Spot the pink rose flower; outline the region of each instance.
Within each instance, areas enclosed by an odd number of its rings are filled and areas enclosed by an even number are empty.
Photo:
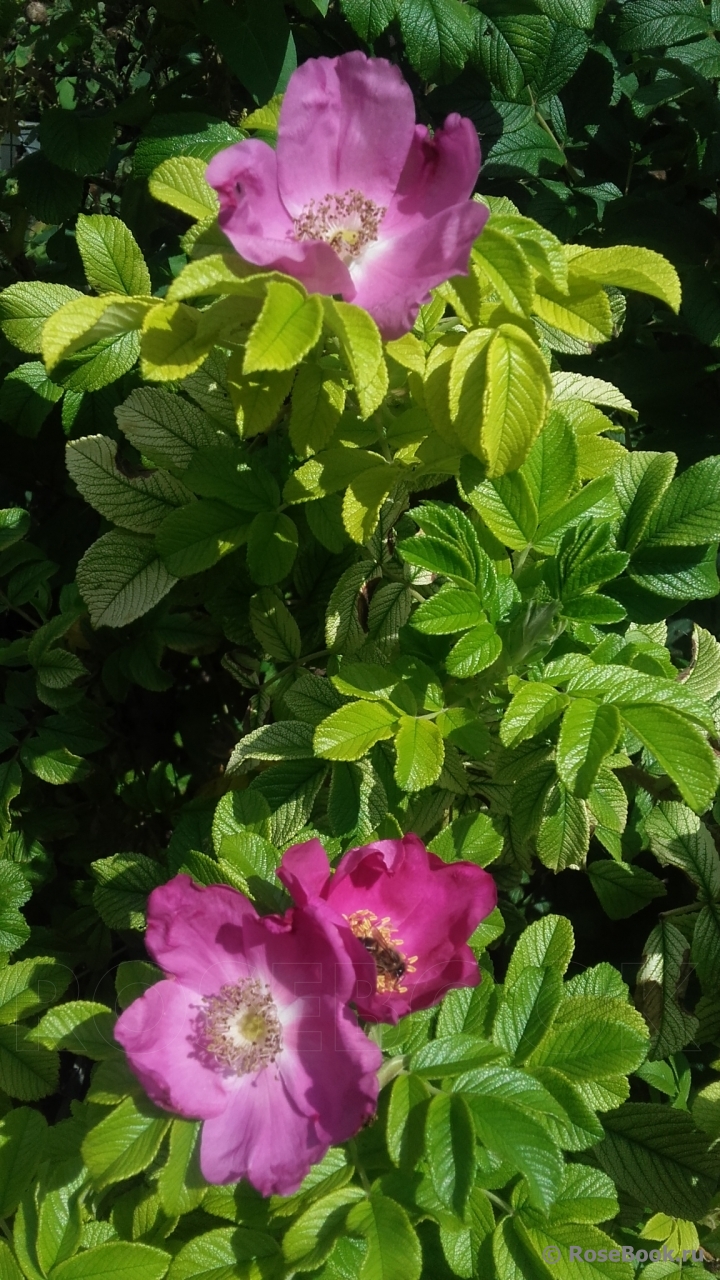
[[[452,988],[478,985],[480,977],[477,961],[467,941],[477,926],[496,906],[497,892],[493,877],[476,865],[462,861],[449,864],[427,850],[417,835],[409,834],[400,839],[382,841],[346,852],[332,875],[325,850],[317,839],[287,849],[277,874],[301,908],[312,908],[322,901],[349,925],[358,943],[350,952],[359,968],[365,950],[366,971],[353,999],[364,1018],[395,1023],[405,1014],[434,1005]]]
[[[387,341],[409,332],[431,288],[457,274],[467,274],[470,249],[488,217],[488,209],[470,199],[480,167],[480,145],[472,121],[452,113],[432,138],[424,125],[416,125],[413,94],[396,66],[356,51],[331,59],[323,57],[306,61],[291,77],[281,108],[276,151],[258,139],[243,141],[217,154],[208,165],[207,180],[220,196],[220,227],[245,261],[296,277],[312,292],[337,295],[369,311]]]
[[[200,1160],[203,1176],[213,1184],[246,1178],[264,1195],[294,1193],[312,1164],[320,1160],[331,1144],[349,1139],[375,1110],[381,1052],[361,1031],[348,1007],[357,977],[339,929],[312,908],[261,918],[245,896],[228,886],[199,887],[187,875],[179,875],[149,895],[147,949],[168,977],[147,990],[122,1013],[114,1031],[144,1089],[155,1103],[184,1117],[203,1119]]]

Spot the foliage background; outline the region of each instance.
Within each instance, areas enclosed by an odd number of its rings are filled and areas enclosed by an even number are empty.
[[[603,1018],[618,1029],[618,1055],[604,1071],[591,1044],[566,1103],[576,1129],[552,1117],[551,1079],[532,1048],[482,1075],[493,1106],[441,1088],[467,1067],[465,1034],[508,1051],[489,976],[478,1001],[448,1000],[437,1024],[422,1018],[382,1041],[389,1054],[418,1054],[351,1157],[336,1152],[299,1199],[266,1207],[246,1192],[205,1191],[192,1168],[193,1126],[168,1123],[139,1098],[110,1049],[104,1013],[152,980],[143,961],[142,914],[148,888],[185,864],[200,877],[233,876],[273,907],[269,851],[318,817],[312,771],[301,756],[273,824],[229,782],[226,765],[238,740],[273,718],[283,671],[297,661],[295,625],[306,654],[330,650],[318,610],[348,572],[355,583],[350,602],[385,662],[395,656],[392,626],[385,651],[377,597],[352,570],[369,557],[388,600],[410,584],[389,532],[399,517],[398,542],[417,527],[391,510],[374,543],[323,546],[299,516],[299,553],[282,582],[293,626],[265,596],[251,618],[248,600],[275,589],[245,569],[242,550],[210,577],[183,577],[169,597],[125,627],[94,630],[74,585],[80,558],[111,525],[86,502],[67,473],[65,445],[99,433],[118,444],[130,477],[143,460],[118,427],[115,411],[142,382],[122,353],[106,382],[81,361],[49,380],[36,348],[19,350],[4,312],[0,507],[14,513],[0,530],[4,703],[0,716],[0,930],[13,966],[0,972],[3,1204],[9,1246],[0,1245],[0,1276],[93,1277],[114,1266],[135,1276],[182,1276],[236,1273],[397,1276],[573,1274],[542,1262],[544,1239],[593,1244],[599,1222],[614,1242],[679,1239],[715,1254],[719,1122],[713,1069],[719,1035],[716,814],[698,829],[683,808],[680,835],[643,826],[652,800],[678,803],[688,780],[641,760],[650,791],[625,772],[630,821],[600,844],[595,822],[588,870],[507,850],[497,864],[504,933],[477,940],[508,997],[534,1010],[538,993],[513,996],[512,965],[549,973],[549,1011],[573,948],[574,1000],[605,1000]],[[87,292],[77,215],[120,217],[145,257],[152,293],[162,297],[187,263],[187,215],[152,198],[147,179],[168,158],[210,156],[242,135],[247,116],[282,91],[298,60],[359,47],[399,62],[415,93],[419,120],[438,125],[451,109],[472,117],[482,137],[482,195],[505,199],[563,241],[595,248],[634,244],[665,254],[680,276],[684,300],[678,314],[644,292],[612,293],[614,332],[607,343],[551,334],[556,368],[610,381],[638,412],[614,414],[608,439],[645,452],[673,450],[682,471],[718,452],[718,102],[720,6],[695,0],[506,0],[478,5],[449,0],[348,0],[342,5],[177,0],[146,6],[3,1],[3,133],[25,139],[27,152],[7,167],[0,199],[2,284],[42,281]],[[632,619],[650,628],[668,616],[667,649],[677,669],[692,661],[691,630],[710,658],[705,694],[713,697],[717,580],[705,554],[659,616]],[[442,785],[396,798],[397,821],[431,839],[464,802]],[[674,683],[659,633],[635,635],[627,668]],[[706,525],[694,542],[715,557],[715,463],[696,475],[695,504],[707,499]],[[611,964],[631,989],[661,1040],[643,1066],[643,1033],[621,984],[604,969],[582,983],[585,966]],[[602,1132],[596,1118],[624,1097],[617,1079],[630,1071],[632,1100]],[[600,860],[634,882],[630,901],[614,883],[600,893]],[[491,860],[494,850],[460,828],[455,850]],[[35,1029],[44,1007],[72,1000],[73,1018]],[[541,683],[546,647],[528,655],[521,674]],[[586,1275],[628,1276],[627,1264],[587,1264]],[[323,828],[338,852],[352,834],[330,819]],[[287,633],[269,642],[263,622],[275,609]],[[287,459],[271,435],[267,451],[282,482]],[[577,1042],[598,1011],[575,1005]],[[455,483],[443,477],[431,498],[457,503]],[[535,1100],[509,1102],[521,1071]],[[255,136],[273,138],[273,112],[255,119]],[[707,951],[689,941],[702,907]],[[363,1199],[358,1165],[373,1180],[375,1200]],[[561,1174],[543,1150],[571,1152]],[[439,1072],[436,1041],[456,1037]],[[421,659],[442,662],[446,653],[426,648]],[[364,830],[373,830],[371,786]],[[238,778],[265,776],[256,764]]]

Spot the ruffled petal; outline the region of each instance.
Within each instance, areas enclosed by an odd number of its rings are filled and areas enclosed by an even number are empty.
[[[477,202],[467,201],[437,214],[405,234],[377,240],[351,268],[356,288],[354,304],[367,310],[375,320],[385,341],[402,336],[412,328],[421,305],[428,301],[430,289],[453,276],[467,274],[471,247],[489,215],[489,209]],[[380,224],[381,238],[385,224]]]
[[[205,1119],[220,1115],[228,1103],[228,1091],[221,1074],[204,1061],[197,1033],[199,1002],[196,993],[176,982],[162,981],[151,987],[122,1013],[115,1026],[115,1036],[126,1052],[130,1065],[149,1097],[159,1106],[190,1118]]]
[[[329,1144],[343,1142],[352,1137],[375,1111],[379,1087],[377,1073],[382,1061],[382,1054],[378,1046],[367,1037],[357,1024],[355,1016],[348,1007],[326,998],[319,1001],[316,1011],[307,1006],[304,1015],[294,1025],[288,1038],[290,1052],[284,1056],[280,1068],[288,1092],[300,1111],[314,1115],[317,1133]]]
[[[262,1195],[287,1195],[295,1192],[312,1165],[322,1158],[329,1144],[318,1136],[312,1119],[298,1111],[275,1068],[270,1066],[255,1075],[242,1078],[235,1089],[224,1114],[205,1123],[201,1135],[200,1162],[203,1175],[209,1183],[222,1184],[247,1178]]]
[[[245,896],[228,885],[199,886],[188,875],[182,874],[153,891],[149,897],[146,942],[149,952],[163,970],[201,994],[212,994],[224,984],[233,983],[249,972],[243,949],[243,928],[258,916],[253,905]]]
[[[383,221],[383,235],[402,234],[422,224],[444,210],[468,200],[472,194],[480,170],[481,156],[477,131],[471,121],[454,113],[448,116],[443,127],[431,138],[425,126],[416,126],[413,141],[393,200]]]
[[[415,124],[414,96],[397,67],[382,59],[371,59],[358,50],[333,59],[323,57],[306,61],[291,77],[281,108],[277,145],[279,189],[284,205],[295,218],[312,201],[355,189],[382,207],[389,206],[411,146]]]
[[[207,181],[217,191],[220,201],[219,224],[232,245],[245,261],[290,275],[302,282],[310,291],[329,294],[338,293],[354,295],[354,288],[347,267],[329,245],[320,241],[295,241],[293,221],[279,196],[276,152],[264,142],[250,138],[224,150],[211,160],[206,171]]]

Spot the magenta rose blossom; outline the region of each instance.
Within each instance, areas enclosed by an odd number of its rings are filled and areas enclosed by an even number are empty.
[[[467,942],[476,927],[495,907],[498,893],[492,876],[471,862],[447,863],[427,850],[419,838],[410,833],[401,839],[379,841],[345,853],[333,875],[323,846],[315,839],[286,850],[278,875],[300,906],[311,908],[324,901],[335,917],[346,920],[359,944],[352,950],[359,969],[364,949],[367,969],[354,998],[362,1017],[394,1023],[405,1014],[434,1005],[452,988],[477,985],[480,979],[477,962]]]
[[[381,1052],[362,1032],[348,1006],[357,978],[339,928],[311,908],[261,918],[246,897],[227,885],[199,886],[183,874],[149,895],[147,949],[168,977],[150,988],[121,1014],[114,1031],[143,1087],[155,1103],[182,1116],[203,1120],[200,1160],[203,1176],[213,1184],[247,1178],[263,1195],[292,1193],[331,1144],[349,1139],[375,1110]]]
[[[248,262],[296,277],[312,292],[337,295],[369,311],[387,341],[409,332],[431,288],[456,274],[467,274],[471,246],[488,217],[488,209],[470,199],[480,167],[480,146],[472,121],[452,113],[432,138],[425,126],[416,125],[413,95],[396,66],[356,51],[334,58],[308,59],[291,77],[281,108],[276,151],[259,139],[244,140],[213,157],[206,178],[220,198],[219,224],[238,253]]]

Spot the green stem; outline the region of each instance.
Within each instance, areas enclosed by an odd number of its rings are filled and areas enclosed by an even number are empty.
[[[483,1192],[490,1201],[495,1204],[506,1213],[511,1216],[514,1216],[514,1211],[510,1205],[500,1197],[495,1194],[486,1188],[482,1188]]]
[[[353,1139],[348,1144],[351,1157],[355,1168],[357,1172],[364,1190],[369,1196],[372,1189],[364,1169],[360,1161],[355,1140]]]

